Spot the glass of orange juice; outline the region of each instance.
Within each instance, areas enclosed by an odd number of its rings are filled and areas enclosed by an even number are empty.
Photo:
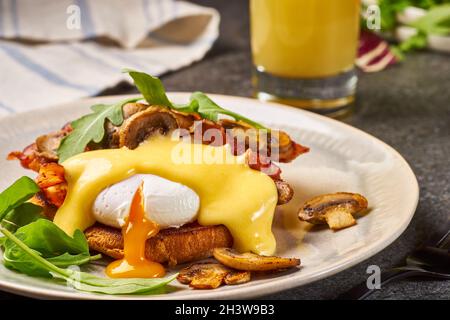
[[[313,110],[325,114],[338,114],[347,110],[354,100],[357,79],[354,69],[359,33],[360,0],[250,0],[251,42],[254,66],[253,81],[257,97],[263,100],[275,101]]]

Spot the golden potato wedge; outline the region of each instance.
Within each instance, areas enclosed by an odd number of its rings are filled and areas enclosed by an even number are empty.
[[[233,285],[245,283],[250,281],[251,279],[251,272],[249,271],[238,271],[234,270],[232,271],[231,271],[226,275],[224,279],[224,283],[228,285]]]
[[[223,282],[226,276],[231,270],[220,264],[216,263],[199,263],[190,266],[180,271],[179,275],[177,277],[178,281],[184,284],[189,284],[191,288],[200,289],[213,289],[219,287]]]
[[[250,271],[266,271],[290,268],[300,265],[300,259],[292,258],[284,258],[273,256],[263,256],[248,252],[248,253],[239,254],[228,248],[215,248],[213,251],[213,255],[218,261],[222,263],[226,266],[239,270]]]
[[[352,215],[367,209],[368,205],[367,199],[362,195],[354,193],[338,192],[339,193],[327,194],[318,196],[306,201],[304,205],[299,209],[298,216],[300,220],[315,224],[327,224],[332,230],[337,230],[352,226],[356,224],[356,221]]]

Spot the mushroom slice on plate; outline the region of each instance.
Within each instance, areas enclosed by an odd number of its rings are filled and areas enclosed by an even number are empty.
[[[337,230],[351,226],[357,223],[353,216],[353,215],[367,209],[368,205],[368,202],[366,198],[360,194],[343,192],[337,192],[339,193],[321,195],[308,200],[300,209],[298,214],[299,219],[314,224],[327,224],[332,230]]]
[[[224,283],[228,285],[233,285],[245,283],[250,281],[251,279],[251,272],[249,271],[240,271],[234,270],[232,271],[231,271],[226,275],[224,279]]]
[[[119,135],[119,147],[127,146],[130,149],[135,149],[139,144],[150,136],[156,133],[165,134],[179,127],[176,119],[172,113],[165,108],[161,107],[153,106],[141,111],[135,113],[126,120],[120,128]]]
[[[213,289],[219,287],[222,283],[231,284],[237,284],[246,282],[250,280],[250,273],[231,270],[225,266],[217,263],[199,263],[190,266],[180,271],[177,280],[181,283],[190,285],[190,287],[197,289]]]
[[[277,205],[282,205],[288,203],[292,198],[294,194],[294,192],[291,186],[286,182],[282,180],[276,180],[275,182],[276,188],[277,186],[278,200]]]
[[[226,266],[239,270],[250,271],[267,271],[290,268],[300,265],[300,259],[292,258],[285,258],[273,256],[263,256],[248,252],[240,254],[228,248],[217,248],[213,250],[213,256],[220,262]]]

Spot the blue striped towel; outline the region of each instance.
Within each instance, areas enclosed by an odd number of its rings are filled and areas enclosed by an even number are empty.
[[[0,0],[0,116],[67,102],[84,97],[95,95],[123,80],[129,81],[127,76],[121,73],[122,68],[138,69],[154,75],[158,75],[181,68],[201,59],[210,48],[217,37],[220,17],[216,10],[192,4],[184,1],[164,0]]]

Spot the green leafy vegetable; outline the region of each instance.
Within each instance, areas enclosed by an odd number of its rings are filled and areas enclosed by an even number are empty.
[[[122,71],[129,74],[133,79],[136,86],[141,93],[144,97],[147,102],[152,105],[159,105],[168,107],[172,107],[172,104],[167,97],[165,89],[162,83],[159,78],[150,75],[143,72],[139,72],[134,70],[129,69],[125,69]]]
[[[387,31],[391,31],[396,27],[397,23],[397,14],[401,12],[408,7],[412,6],[428,10],[434,7],[438,6],[442,4],[448,3],[448,0],[378,0],[378,4],[380,8],[381,18],[381,24],[382,30]]]
[[[89,249],[87,241],[84,235],[81,231],[77,230],[72,238],[59,228],[52,222],[43,218],[40,214],[41,208],[31,203],[25,202],[40,190],[34,181],[27,177],[22,177],[5,190],[0,195],[0,220],[1,230],[13,231],[17,229],[16,236],[22,240],[27,246],[37,254],[49,259],[58,266],[79,265],[100,258],[100,255],[91,257],[89,253]],[[47,270],[41,268],[32,261],[14,242],[3,238],[1,244],[4,249],[4,262],[5,266],[30,275],[39,276],[50,276]]]
[[[236,120],[245,122],[258,129],[266,129],[264,126],[232,111],[227,110],[219,106],[203,93],[199,92],[192,93],[189,104],[182,105],[171,103],[166,94],[165,89],[161,81],[157,78],[142,72],[126,69],[123,71],[129,73],[138,89],[150,105],[159,105],[168,107],[180,111],[189,113],[194,112],[199,113],[204,119],[208,119],[217,122],[219,114],[230,116]]]
[[[131,98],[112,105],[101,104],[93,105],[91,109],[93,113],[84,116],[72,122],[71,124],[73,131],[62,140],[57,152],[58,154],[60,163],[77,154],[84,152],[87,146],[91,142],[100,143],[104,137],[105,131],[104,127],[106,119],[110,120],[113,125],[120,125],[123,121],[123,115],[122,108],[126,103],[139,101],[141,98]]]
[[[398,47],[400,50],[400,52],[405,53],[413,50],[425,48],[427,44],[427,35],[421,32],[416,33],[418,34],[412,36],[401,43],[400,43]]]
[[[258,129],[268,129],[262,125],[247,118],[234,112],[224,109],[219,106],[202,92],[194,92],[191,96],[191,105],[197,106],[197,111],[202,117],[214,121],[218,121],[218,114],[227,115],[233,118],[238,121],[242,121]]]
[[[39,207],[25,202],[40,190],[31,178],[22,177],[0,194],[0,232],[5,236],[0,239],[0,244],[4,249],[4,263],[7,267],[32,276],[51,277],[64,280],[70,285],[78,290],[109,294],[125,294],[158,293],[165,285],[174,280],[176,276],[159,279],[112,279],[97,277],[93,275],[66,267],[83,264],[100,258],[102,255],[90,256],[88,244],[84,235],[81,231],[77,230],[72,238],[47,219],[38,219]],[[10,219],[7,224],[18,226],[24,224],[13,234],[5,225],[5,217]],[[24,212],[27,217],[20,217]]]
[[[18,249],[22,251],[23,255],[27,255],[30,261],[41,270],[45,270],[55,278],[65,280],[70,285],[79,290],[91,292],[110,294],[127,294],[150,293],[154,293],[156,289],[159,289],[175,279],[176,275],[170,277],[153,279],[113,279],[97,277],[88,273],[70,269],[64,269],[57,266],[41,256],[34,250],[30,248],[20,239],[6,229],[0,228],[0,230],[8,240],[14,243]]]
[[[60,163],[77,154],[84,152],[90,142],[99,143],[104,139],[105,131],[104,126],[107,118],[113,125],[120,126],[123,122],[123,113],[122,109],[125,104],[131,102],[136,102],[142,98],[133,98],[111,105],[101,104],[93,105],[91,108],[93,112],[74,121],[71,124],[73,131],[64,138],[63,138],[57,151]],[[203,118],[217,121],[219,114],[230,116],[236,120],[243,121],[259,129],[266,129],[264,126],[238,114],[222,108],[216,104],[204,94],[199,92],[194,93],[191,97],[191,101],[186,105],[180,105],[174,104],[168,99],[162,82],[157,78],[143,72],[127,69],[122,70],[129,74],[133,79],[136,86],[147,102],[151,105],[159,105],[185,112],[198,112]]]
[[[15,208],[5,215],[5,216],[1,222],[1,225],[10,231],[15,232],[19,228],[44,217],[42,214],[42,207],[33,204],[28,202],[25,202]]]
[[[401,58],[402,54],[417,49],[426,48],[428,36],[433,35],[450,35],[450,6],[447,0],[379,0],[378,4],[380,8],[381,18],[381,29],[384,31],[393,31],[398,24],[396,16],[410,6],[424,9],[428,12],[422,17],[409,25],[417,29],[417,34],[407,39],[394,48],[396,55]]]
[[[32,179],[25,176],[20,178],[16,181],[9,187],[3,191],[0,195],[0,221],[12,210],[16,208],[34,195],[40,190],[36,183]]]
[[[18,229],[14,235],[32,250],[57,266],[62,267],[66,267],[72,265],[81,265],[93,260],[100,259],[100,255],[94,256],[90,256],[88,244],[84,234],[79,230],[76,231],[73,238],[69,236],[52,222],[45,219],[40,219]],[[5,266],[10,268],[32,276],[51,277],[48,271],[35,264],[33,259],[22,250],[12,241],[8,239],[3,243],[4,249]]]
[[[70,272],[70,280],[63,276],[62,278],[67,280],[73,287],[79,290],[84,291],[115,295],[120,294],[157,294],[162,292],[157,290],[171,282],[176,278],[177,274],[163,278],[153,278],[149,279],[145,278],[133,278],[115,279],[99,277],[88,273],[70,270],[65,270]],[[60,274],[54,274],[55,278],[60,277]]]
[[[428,11],[426,15],[410,24],[424,34],[432,35],[445,35],[450,34],[450,4],[445,5],[437,6]]]

